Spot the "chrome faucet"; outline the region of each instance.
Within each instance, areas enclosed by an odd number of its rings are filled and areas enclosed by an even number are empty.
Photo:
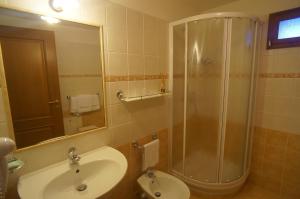
[[[70,160],[70,164],[73,165],[74,165],[78,164],[81,158],[76,152],[76,148],[75,147],[71,147],[68,152],[68,159]]]
[[[153,180],[152,181],[153,183],[156,179],[156,176],[154,172],[155,171],[151,169],[147,169],[146,172],[147,177],[148,177]]]

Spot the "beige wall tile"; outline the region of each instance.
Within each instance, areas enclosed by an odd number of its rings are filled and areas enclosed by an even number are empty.
[[[108,105],[117,104],[118,104],[122,103],[116,95],[118,91],[122,91],[126,97],[128,94],[128,81],[120,81],[118,82],[107,82],[108,87],[107,92],[108,101]]]
[[[263,108],[263,112],[268,113],[281,116],[291,116],[295,109],[295,103],[294,98],[290,97],[283,97],[271,96],[267,95],[269,96],[264,96]]]
[[[282,97],[291,97],[295,96],[294,90],[295,92],[295,87],[294,80],[289,78],[271,78],[273,79],[268,79],[266,80],[265,91],[265,95],[275,96]]]
[[[158,51],[158,36],[157,38],[158,32],[158,28],[157,19],[147,15],[144,15],[144,51],[145,55],[150,55],[154,56],[157,55]]]
[[[111,117],[111,121],[110,125],[112,126],[116,126],[127,123],[130,121],[131,121],[131,114],[128,109],[124,104],[114,104],[116,105],[111,105],[109,108],[110,113]]]
[[[119,126],[113,127],[111,128],[112,134],[112,145],[116,146],[120,146],[126,144],[131,143],[133,139],[132,138],[133,133],[132,130],[132,123],[127,123]]]
[[[130,75],[144,75],[145,71],[145,66],[143,57],[140,55],[129,54],[128,57],[129,74]]]
[[[106,28],[107,36],[107,49],[108,51],[119,52],[123,53],[127,52],[127,33],[126,29],[124,29],[117,27],[108,27]]]
[[[145,89],[147,94],[152,94],[159,93],[160,91],[161,80],[145,80]]]
[[[158,57],[154,56],[145,56],[145,75],[155,75],[160,73],[159,65],[158,60],[159,62]]]
[[[128,75],[127,55],[122,53],[108,53],[108,64],[107,71],[109,75],[121,75],[125,76]]]
[[[118,28],[122,29],[126,29],[126,8],[122,6],[115,4],[110,4],[106,9],[106,25],[110,27]]]
[[[300,97],[300,79],[298,78],[299,79],[295,79],[295,95],[296,97]]]
[[[144,80],[140,80],[138,81],[130,81],[129,84],[129,91],[128,95],[132,97],[138,96],[142,96],[145,95],[146,91],[145,93],[145,85]]]
[[[127,17],[128,23],[127,21],[128,33],[128,53],[139,54],[141,55],[143,52],[143,16],[142,14],[129,9],[127,11]]]

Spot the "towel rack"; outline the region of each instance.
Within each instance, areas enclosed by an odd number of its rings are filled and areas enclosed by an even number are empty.
[[[70,100],[71,96],[67,95],[69,96],[66,96],[67,99]],[[100,93],[96,93],[96,95],[100,96]]]
[[[124,96],[124,95],[123,91],[119,90],[116,94],[116,97],[120,100],[124,102],[131,102],[144,100],[149,99],[161,97],[168,95],[168,92],[161,92],[147,95],[143,95],[134,97],[128,97]]]
[[[139,141],[133,141],[132,144],[133,148],[140,150],[143,150],[144,147],[137,142]],[[158,135],[155,133],[153,134],[152,135],[152,140],[154,140],[158,139]]]

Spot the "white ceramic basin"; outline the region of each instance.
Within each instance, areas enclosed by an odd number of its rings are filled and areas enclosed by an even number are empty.
[[[101,197],[112,189],[121,181],[125,174],[127,169],[127,161],[123,154],[116,150],[110,147],[103,147],[96,150],[80,155],[81,159],[79,165],[70,165],[68,160],[58,163],[34,172],[25,175],[20,177],[18,185],[18,192],[21,199],[91,199]],[[83,189],[81,191],[77,190],[81,188]]]
[[[140,186],[148,196],[152,199],[189,199],[190,197],[190,192],[188,186],[183,182],[177,178],[173,176],[166,173],[155,170],[154,173],[156,177],[154,178],[150,178],[145,174],[142,175],[137,181]]]

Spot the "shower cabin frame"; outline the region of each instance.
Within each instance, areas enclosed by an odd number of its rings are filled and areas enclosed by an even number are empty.
[[[255,104],[255,95],[257,76],[256,66],[258,62],[258,52],[260,48],[259,44],[261,36],[261,23],[258,18],[243,13],[233,12],[222,12],[218,13],[213,13],[197,15],[176,21],[169,24],[169,86],[171,93],[170,103],[169,122],[170,135],[169,138],[169,172],[185,181],[193,191],[210,194],[226,194],[236,192],[244,184],[249,174],[251,161],[252,147],[252,132],[254,124],[253,108]],[[213,18],[219,18],[228,19],[223,22],[225,23],[224,28],[222,67],[223,73],[222,77],[221,104],[219,114],[224,115],[224,117],[219,117],[220,126],[218,132],[219,136],[218,143],[218,149],[217,158],[219,161],[217,170],[218,174],[217,183],[206,183],[198,180],[192,179],[184,175],[185,171],[186,138],[187,100],[188,64],[187,60],[188,54],[188,23],[199,20],[210,19]],[[255,21],[253,57],[252,56],[251,71],[250,100],[248,105],[249,109],[248,110],[246,144],[247,144],[245,153],[244,162],[243,174],[239,179],[229,182],[221,182],[223,171],[224,152],[225,140],[226,121],[229,84],[230,62],[230,54],[231,46],[232,24],[232,18],[246,18]],[[182,173],[174,170],[172,167],[172,151],[173,129],[173,51],[173,29],[175,26],[185,24],[185,41],[184,70],[184,100],[183,149],[182,160],[183,164]]]

